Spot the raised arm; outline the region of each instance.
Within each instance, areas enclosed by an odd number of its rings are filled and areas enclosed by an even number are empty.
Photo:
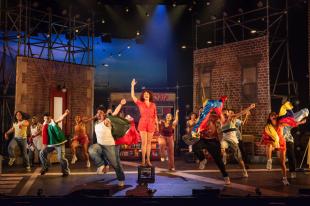
[[[133,90],[135,90],[135,86],[137,83],[135,79],[133,79],[131,83],[131,96],[134,102],[137,102],[138,99],[137,98],[135,95],[135,91]]]
[[[206,99],[206,94],[202,81],[200,85],[201,86],[202,94],[201,101],[202,99],[202,101],[203,106]]]
[[[124,99],[122,99],[120,103],[116,108],[112,114],[112,116],[116,116],[120,111],[122,107],[122,106],[126,104],[126,100]]]
[[[255,108],[255,104],[251,104],[249,107],[236,114],[232,115],[232,118],[237,118],[245,114],[250,111],[250,110]]]
[[[175,118],[173,122],[173,126],[176,127],[178,123],[179,117],[178,118],[179,114],[179,110],[177,109],[175,114]]]
[[[65,111],[65,112],[59,119],[55,120],[55,123],[59,123],[59,122],[63,121],[64,118],[70,113],[68,109]]]

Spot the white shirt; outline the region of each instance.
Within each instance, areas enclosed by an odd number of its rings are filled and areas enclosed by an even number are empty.
[[[100,122],[97,122],[95,125],[95,130],[97,141],[98,144],[103,145],[115,145],[115,143],[114,139],[112,135],[111,128],[106,126],[104,123],[104,121]]]
[[[36,136],[34,139],[33,137],[33,142],[35,146],[38,150],[41,150],[42,148],[42,137],[43,136],[40,135]],[[41,126],[38,122],[37,125],[35,127],[31,126],[30,129],[31,127],[31,135],[34,135],[38,133],[38,127]]]

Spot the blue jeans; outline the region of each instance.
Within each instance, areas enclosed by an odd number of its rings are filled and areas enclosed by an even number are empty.
[[[120,162],[120,158],[119,153],[120,148],[119,146],[111,145],[106,145],[94,144],[89,147],[89,152],[90,156],[94,161],[97,167],[99,167],[103,165],[107,165],[107,160],[114,169],[116,173],[117,179],[120,181],[124,181],[125,179],[124,171]]]
[[[47,157],[49,153],[53,152],[55,149],[57,152],[57,157],[60,162],[61,167],[62,171],[62,173],[67,174],[69,174],[70,171],[68,165],[68,161],[65,157],[65,144],[60,145],[51,147],[47,147],[43,150],[41,150],[39,154],[41,163],[42,163],[42,170],[47,170],[49,165]]]
[[[27,140],[26,138],[14,137],[11,141],[8,146],[8,151],[10,158],[16,158],[15,151],[16,146],[18,146],[20,148],[21,154],[22,155],[25,166],[28,167],[30,166],[29,159],[27,152]]]

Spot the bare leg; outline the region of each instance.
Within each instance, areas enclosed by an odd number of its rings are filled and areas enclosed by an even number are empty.
[[[141,136],[142,144],[141,142],[142,157],[142,165],[145,165],[145,161],[147,149],[147,132],[143,132],[145,131],[141,132],[140,131]]]
[[[149,166],[153,166],[152,165],[150,161],[151,147],[151,142],[153,137],[153,133],[147,133],[147,148],[146,146],[147,150],[147,154],[146,152],[147,158],[147,163]]]
[[[78,141],[74,140],[71,144],[72,156],[71,164],[75,164],[76,160],[77,162],[76,152],[76,148],[77,148],[79,144]]]
[[[280,161],[282,173],[283,177],[286,177],[287,176],[286,167],[285,160],[286,162],[286,151],[284,150],[285,151],[280,151]]]

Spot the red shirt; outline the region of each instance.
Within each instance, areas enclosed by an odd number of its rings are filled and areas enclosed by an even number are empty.
[[[49,144],[48,143],[48,124],[44,124],[42,128],[42,143],[45,145]]]

